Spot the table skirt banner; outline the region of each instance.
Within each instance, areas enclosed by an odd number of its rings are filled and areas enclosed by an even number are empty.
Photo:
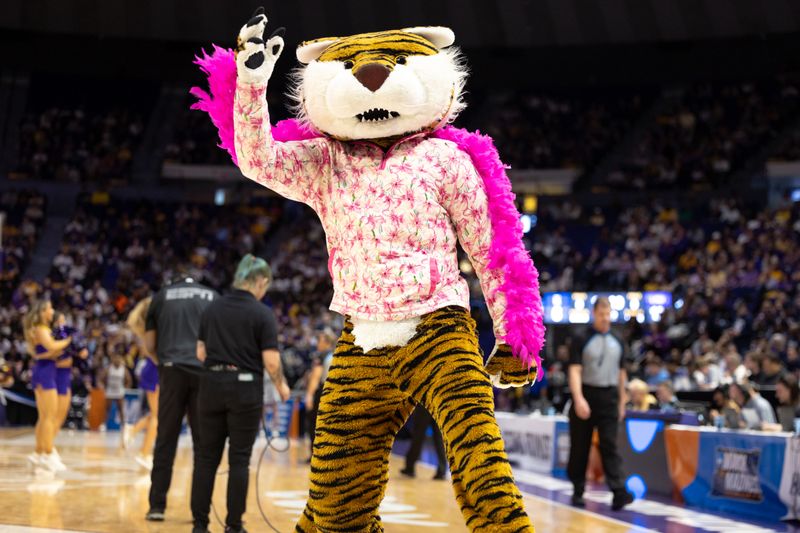
[[[795,436],[788,440],[785,453],[783,469],[781,477],[780,492],[780,499],[787,508],[787,513],[784,517],[785,520],[796,520],[800,519],[800,437]]]
[[[522,469],[533,472],[537,472],[560,476],[564,475],[569,452],[569,435],[567,418],[562,416],[542,416],[536,415],[522,416],[511,413],[497,412],[496,417],[504,439],[505,449],[510,461]]]
[[[788,443],[792,440],[790,435],[752,432],[693,428],[685,426],[670,426],[665,429],[667,455],[671,479],[688,505],[716,511],[736,514],[762,520],[779,520],[787,515],[787,505],[781,501],[780,492]]]

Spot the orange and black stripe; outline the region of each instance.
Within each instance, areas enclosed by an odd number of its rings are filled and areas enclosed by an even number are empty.
[[[351,322],[347,322],[337,346],[320,402],[311,464],[309,498],[305,509],[295,529],[296,533],[327,532],[383,532],[378,508],[384,496],[389,473],[389,458],[395,437],[417,403],[422,404],[433,416],[443,435],[457,501],[469,531],[485,533],[531,533],[534,529],[524,509],[522,496],[515,484],[494,413],[493,391],[481,357],[474,322],[465,308],[450,306],[423,316],[414,337],[404,346],[378,348],[365,353],[355,343]]]
[[[346,37],[338,38],[319,56],[318,61],[332,61],[351,62],[356,72],[361,64],[373,63],[381,63],[391,70],[397,63],[398,58],[419,55],[427,56],[438,54],[438,49],[430,41],[418,35],[398,30],[387,31],[359,34]],[[303,43],[305,45],[317,42],[334,40],[329,37]]]

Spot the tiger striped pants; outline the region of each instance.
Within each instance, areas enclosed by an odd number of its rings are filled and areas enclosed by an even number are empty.
[[[417,403],[421,403],[435,419],[443,434],[457,502],[470,531],[495,533],[535,531],[523,507],[522,497],[514,482],[494,413],[492,388],[479,351],[475,323],[465,309],[451,305],[423,316],[414,336],[406,346],[378,348],[365,353],[354,343],[351,324],[348,320],[337,346],[320,402],[311,463],[309,499],[295,531],[299,533],[324,532],[383,532],[381,520],[377,513],[388,482],[389,459],[394,439]]]

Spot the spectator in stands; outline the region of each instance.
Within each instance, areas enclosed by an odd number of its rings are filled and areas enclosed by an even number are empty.
[[[740,414],[740,407],[729,397],[730,385],[721,385],[715,389],[712,395],[712,401],[706,417],[709,422],[713,424],[720,417],[722,421],[722,426],[730,428],[739,428]]]
[[[753,382],[758,383],[762,378],[762,365],[763,357],[760,352],[753,350],[745,354],[744,365],[748,373],[748,379]]]
[[[0,355],[0,388],[9,388],[13,386],[15,381],[12,366]],[[2,391],[0,391],[0,398],[2,395]]]
[[[741,382],[747,379],[748,373],[747,369],[741,362],[741,358],[736,351],[730,351],[725,356],[723,360],[724,364],[722,372],[721,384],[728,384],[736,382]]]
[[[798,385],[798,380],[795,376],[788,374],[784,374],[779,379],[776,385],[776,396],[778,403],[777,413],[778,415],[778,423],[764,423],[762,429],[769,431],[776,431],[795,432],[795,421],[800,418],[800,388]]]
[[[49,107],[42,111],[32,111],[24,116],[20,127],[18,161],[17,167],[11,172],[14,177],[69,181],[91,181],[122,179],[129,177],[134,151],[140,142],[144,129],[142,117],[130,110],[123,109],[88,110],[80,106],[60,107]]]
[[[645,371],[646,383],[650,386],[654,386],[664,382],[670,378],[670,375],[664,363],[660,357],[654,357],[648,361]]]
[[[697,368],[693,374],[693,379],[699,389],[704,390],[713,390],[721,383],[721,372],[716,362],[716,354],[709,352],[696,361]]]
[[[643,381],[639,379],[633,379],[628,384],[628,394],[629,400],[627,405],[627,409],[633,411],[648,411],[653,409],[658,405],[658,401],[649,392],[647,384]]]
[[[658,402],[658,407],[661,412],[675,412],[679,410],[677,397],[675,395],[670,381],[663,381],[657,385],[656,395]]]
[[[755,383],[760,387],[768,386],[772,387],[776,386],[782,376],[786,372],[780,356],[776,353],[769,353],[764,359],[762,363],[762,373]]]
[[[569,363],[569,352],[570,348],[569,344],[562,344],[557,347],[555,360],[547,370],[546,376],[548,385],[547,388],[551,404],[556,405],[563,405],[565,402],[565,396],[568,389],[568,379],[567,375]]]
[[[786,367],[788,372],[793,373],[797,373],[800,369],[800,351],[797,342],[790,342],[787,348],[786,359]]]
[[[761,396],[751,383],[747,382],[741,384],[737,383],[731,384],[729,391],[730,397],[741,409],[741,416],[739,428],[756,429],[760,429],[766,424],[772,424],[776,423],[775,415],[772,407],[768,401]]]

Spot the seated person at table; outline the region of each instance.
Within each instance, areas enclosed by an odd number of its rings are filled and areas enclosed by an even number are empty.
[[[674,393],[672,385],[669,381],[663,381],[657,385],[656,396],[658,400],[658,407],[661,412],[675,412],[679,411],[678,402],[677,398]]]
[[[795,419],[800,418],[800,389],[797,378],[790,374],[784,374],[778,381],[776,385],[776,396],[779,405],[777,411],[779,423],[766,423],[761,427],[766,431],[777,431],[794,432],[794,427]]]
[[[629,400],[627,405],[627,409],[633,411],[648,411],[657,408],[658,402],[655,397],[650,394],[646,383],[639,379],[632,379],[628,385],[628,394]]]
[[[707,420],[713,424],[717,416],[724,417],[723,426],[729,428],[738,428],[741,415],[739,405],[729,398],[729,385],[721,385],[714,390],[710,409],[707,414]]]
[[[730,385],[729,393],[732,400],[738,404],[742,410],[739,428],[756,429],[761,429],[766,424],[773,424],[777,422],[773,409],[767,400],[762,397],[751,383],[747,382],[741,384],[735,383]]]

